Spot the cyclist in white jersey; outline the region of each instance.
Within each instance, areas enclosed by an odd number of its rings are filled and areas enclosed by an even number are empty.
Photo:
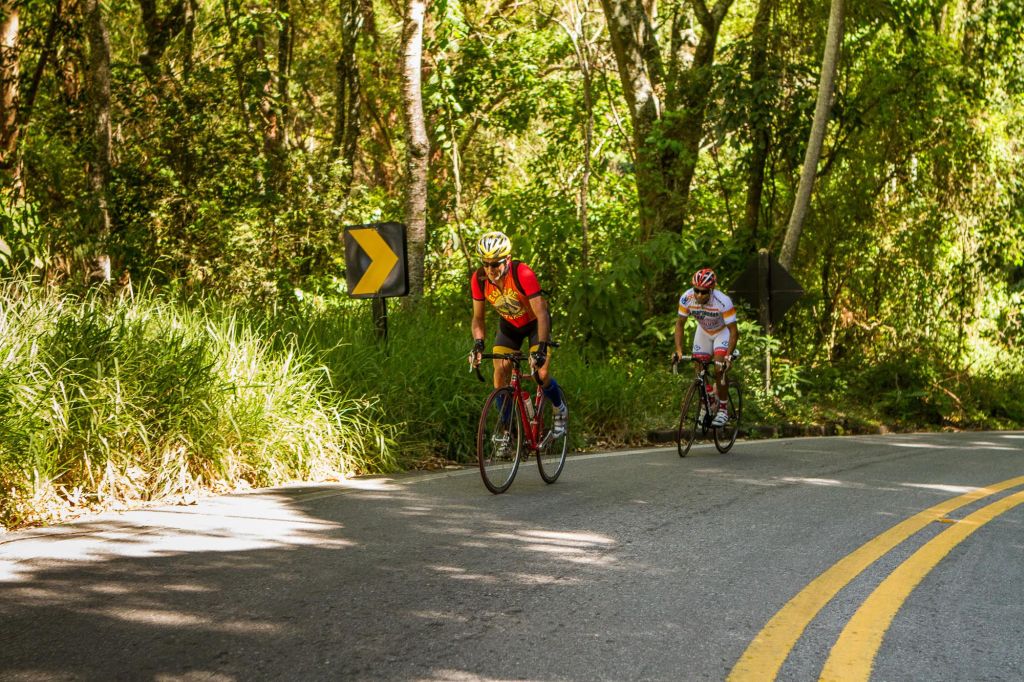
[[[692,316],[699,322],[694,335],[692,354],[695,359],[710,360],[714,355],[716,370],[716,390],[719,400],[719,408],[712,423],[715,427],[724,425],[728,420],[727,390],[724,381],[724,369],[728,368],[739,336],[734,305],[728,296],[715,288],[717,279],[713,269],[705,268],[693,274],[692,285],[679,299],[678,316],[675,327],[675,355],[672,362],[677,362],[682,355],[683,333],[687,319]]]

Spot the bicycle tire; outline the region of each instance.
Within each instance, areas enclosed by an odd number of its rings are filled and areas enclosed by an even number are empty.
[[[738,434],[742,411],[742,386],[731,378],[727,378],[727,387],[729,418],[725,425],[714,429],[713,435],[716,448],[723,454],[728,452],[734,444]]]
[[[550,437],[549,435],[553,429],[555,408],[545,395],[540,406],[541,427],[538,440],[539,446],[537,454],[537,462],[540,475],[545,483],[552,484],[557,480],[563,470],[566,459],[568,447],[568,422],[565,431],[560,437]]]
[[[477,441],[477,455],[481,476],[486,487],[491,493],[498,494],[505,492],[514,480],[522,457],[523,441],[518,403],[514,398],[512,387],[503,387],[494,390],[485,401],[478,426]]]
[[[696,437],[698,429],[703,429],[700,418],[701,399],[698,384],[694,381],[685,395],[681,406],[679,423],[676,432],[676,440],[679,457],[686,457]]]

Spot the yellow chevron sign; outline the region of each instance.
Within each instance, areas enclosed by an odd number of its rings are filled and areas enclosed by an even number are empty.
[[[349,227],[345,229],[346,273],[350,297],[361,298],[403,296],[408,293],[405,240],[405,226],[398,223],[384,223]]]

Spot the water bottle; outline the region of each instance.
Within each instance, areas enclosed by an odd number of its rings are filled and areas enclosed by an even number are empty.
[[[532,397],[527,391],[523,390],[522,393],[523,399],[525,403],[527,415],[529,420],[531,420],[534,418],[535,410],[533,402]]]

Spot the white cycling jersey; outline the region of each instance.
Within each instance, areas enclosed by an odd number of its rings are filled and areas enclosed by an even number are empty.
[[[714,334],[725,328],[727,324],[735,323],[737,319],[734,305],[729,297],[717,289],[713,290],[707,304],[699,303],[691,287],[680,297],[678,310],[679,316],[685,318],[692,316],[696,319],[701,328],[710,334]]]

